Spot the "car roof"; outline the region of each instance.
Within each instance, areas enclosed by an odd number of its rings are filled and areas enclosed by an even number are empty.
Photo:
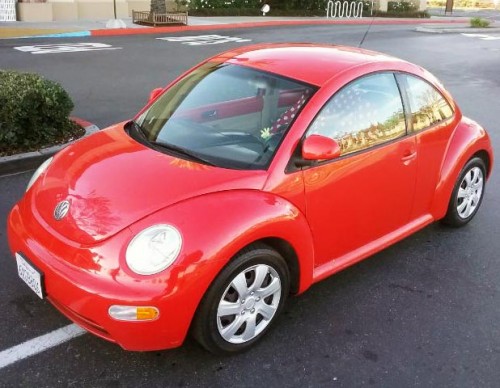
[[[241,47],[223,53],[211,59],[211,61],[236,64],[242,65],[277,74],[311,84],[321,86],[337,74],[351,68],[376,62],[386,62],[389,70],[391,64],[402,63],[411,64],[388,55],[363,49],[345,46],[298,43],[281,44],[261,44]]]

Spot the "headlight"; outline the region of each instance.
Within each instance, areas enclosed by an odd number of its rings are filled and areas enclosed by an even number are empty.
[[[159,272],[170,266],[176,259],[181,249],[182,243],[182,238],[178,230],[172,226],[164,224],[160,224],[148,228],[136,235],[127,247],[126,256],[126,260],[127,264],[132,271],[138,274],[145,275],[151,275]]]
[[[53,159],[53,157],[51,157],[41,164],[32,176],[27,186],[26,191],[27,192],[39,177],[47,168],[49,166]]]

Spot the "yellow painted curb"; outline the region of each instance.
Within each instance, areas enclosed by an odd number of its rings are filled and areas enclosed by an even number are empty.
[[[32,36],[52,34],[71,32],[76,31],[80,31],[75,29],[51,29],[29,28],[22,28],[20,27],[16,28],[4,27],[0,27],[0,38],[12,38]]]

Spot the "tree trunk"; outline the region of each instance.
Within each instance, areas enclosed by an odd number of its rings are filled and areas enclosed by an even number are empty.
[[[166,7],[166,0],[151,0],[150,7],[150,9],[151,13],[164,14],[168,13],[167,12]]]

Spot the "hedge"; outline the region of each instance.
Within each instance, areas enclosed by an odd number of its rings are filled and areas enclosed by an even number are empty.
[[[69,119],[69,115],[74,106],[72,101],[67,92],[57,83],[46,79],[36,74],[11,71],[0,70],[0,155],[6,155],[23,151],[34,150],[62,142],[82,130]]]
[[[192,16],[262,16],[260,9],[263,3],[258,0],[192,0],[189,4],[189,14]],[[271,5],[271,9],[267,16],[286,16],[291,17],[295,16],[308,17],[317,16],[322,17],[326,17],[326,8],[328,1],[324,0],[269,0],[265,2]],[[399,1],[388,1],[388,11],[384,12],[376,10],[373,11],[373,16],[382,17],[426,18],[431,16],[425,11],[418,11],[418,6],[411,1]],[[372,3],[368,0],[363,1],[363,16],[368,17],[372,16],[370,11]]]
[[[262,14],[259,9],[239,8],[241,9],[227,8],[218,8],[210,9],[205,8],[205,9],[189,9],[189,15],[194,16],[261,16]],[[373,10],[373,16],[378,17],[382,17],[415,18],[429,18],[430,14],[426,11],[392,11],[384,12]],[[320,11],[304,10],[305,11],[297,10],[291,10],[271,9],[269,16],[291,16],[311,17],[315,16],[324,17],[327,15],[325,10]],[[371,17],[369,8],[364,7],[363,16],[367,18]]]

